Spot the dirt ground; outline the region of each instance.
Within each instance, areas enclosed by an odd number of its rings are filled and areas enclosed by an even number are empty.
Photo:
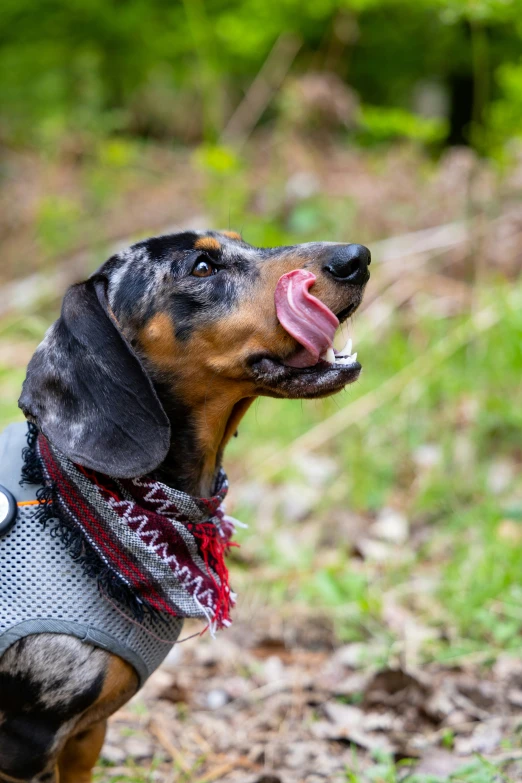
[[[522,727],[522,662],[502,655],[489,670],[470,663],[454,667],[435,665],[414,669],[405,668],[399,661],[392,667],[380,668],[366,661],[376,653],[361,643],[339,645],[327,620],[319,615],[281,617],[263,614],[236,622],[230,630],[214,639],[195,637],[175,646],[162,668],[152,676],[143,690],[111,719],[102,759],[113,766],[99,770],[101,780],[110,780],[117,776],[148,772],[142,780],[207,782],[219,780],[242,783],[320,783],[324,781],[349,780],[348,772],[364,771],[381,755],[414,760],[403,768],[415,768],[416,773],[446,778],[478,755],[491,762],[510,762],[510,776],[517,781],[522,774],[522,751],[502,748],[502,739],[517,734]],[[183,637],[196,630],[187,625]]]

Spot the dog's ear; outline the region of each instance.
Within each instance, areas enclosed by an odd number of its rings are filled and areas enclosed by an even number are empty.
[[[108,304],[105,278],[98,276],[70,288],[64,298],[60,317],[50,329],[30,361],[19,404],[25,415],[36,424],[53,445],[76,463],[117,478],[129,478],[143,475],[153,470],[165,459],[170,443],[170,425],[148,375],[120,330]]]

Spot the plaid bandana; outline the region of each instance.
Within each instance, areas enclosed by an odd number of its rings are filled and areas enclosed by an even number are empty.
[[[97,578],[101,591],[128,607],[135,618],[141,621],[147,612],[156,616],[205,617],[211,630],[230,625],[230,609],[236,599],[229,586],[224,556],[230,546],[235,520],[226,516],[222,505],[228,489],[228,481],[222,469],[217,478],[216,494],[209,499],[196,498],[172,488],[147,476],[133,479],[114,479],[76,465],[52,446],[34,425],[29,424],[28,446],[24,451],[23,481],[44,484],[37,494],[39,502],[35,517],[45,525],[52,524],[51,533],[60,537],[75,561],[81,562],[87,575]]]

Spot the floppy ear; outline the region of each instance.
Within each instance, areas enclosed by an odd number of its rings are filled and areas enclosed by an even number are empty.
[[[152,384],[138,358],[120,331],[108,305],[105,277],[97,276],[70,288],[64,298],[60,317],[52,326],[30,361],[19,404],[25,415],[32,420],[55,447],[76,463],[117,478],[129,478],[143,475],[153,470],[164,460],[170,445],[170,425]]]

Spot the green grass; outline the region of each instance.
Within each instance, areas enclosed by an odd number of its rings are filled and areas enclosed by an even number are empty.
[[[54,310],[46,311],[44,315],[15,315],[0,322],[0,429],[2,429],[11,421],[24,418],[16,405],[25,373],[26,364],[32,352],[42,337],[52,318],[56,317]]]
[[[378,755],[371,766],[360,772],[356,753],[354,753],[354,762],[346,772],[346,783],[515,783],[512,779],[502,771],[502,765],[496,765],[477,755],[472,761],[464,764],[452,774],[448,776],[442,776],[415,774],[415,761],[408,759],[404,759],[396,763],[392,758],[384,754]]]

